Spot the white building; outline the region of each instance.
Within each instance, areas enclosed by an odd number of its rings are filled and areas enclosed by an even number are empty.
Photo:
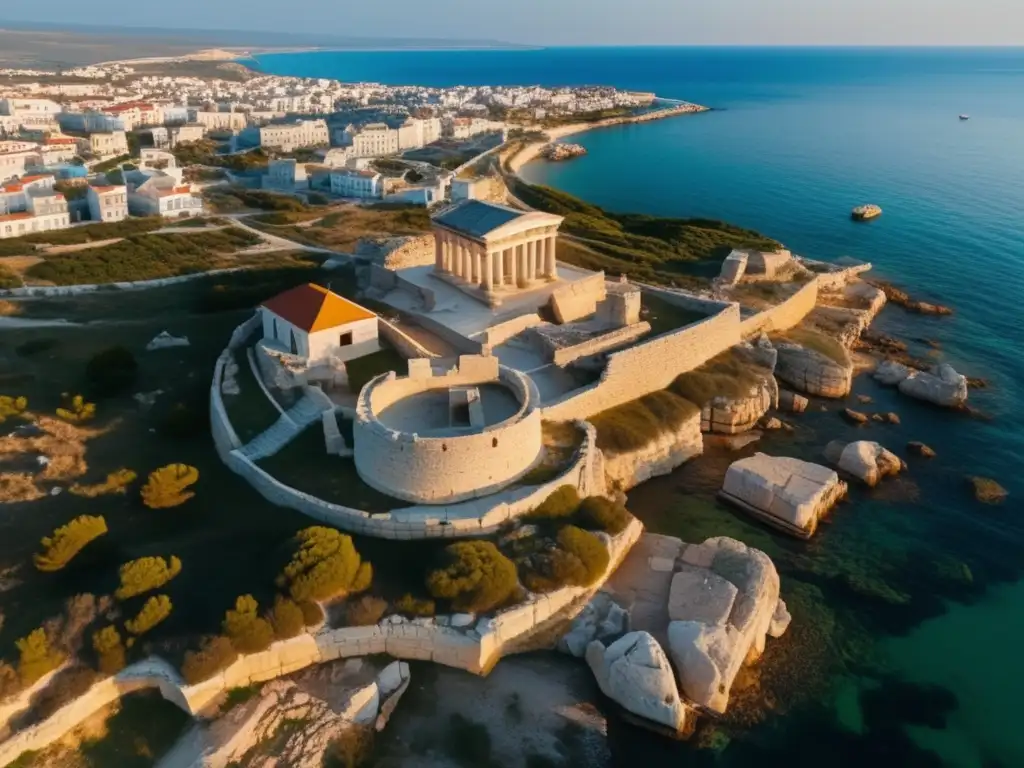
[[[48,99],[41,99],[14,97],[0,99],[0,114],[12,116],[18,119],[20,124],[28,126],[40,126],[53,124],[57,116],[62,110],[61,104]]]
[[[285,152],[290,152],[298,148],[325,146],[329,144],[329,132],[326,122],[321,119],[316,120],[301,120],[294,123],[284,124],[275,124],[263,126],[259,129],[261,147],[277,148]]]
[[[128,218],[127,191],[126,185],[118,186],[88,186],[87,191],[87,199],[91,221],[111,222],[120,221]]]
[[[62,112],[56,116],[56,120],[62,130],[86,133],[124,131],[125,125],[122,119],[117,115],[94,111],[86,111],[84,112]]]
[[[447,119],[444,124],[445,135],[455,139],[467,139],[483,133],[505,130],[505,123],[477,117],[456,117]]]
[[[5,181],[23,176],[27,167],[33,164],[38,156],[38,145],[32,142],[18,141],[0,141],[0,181]]]
[[[62,194],[54,188],[55,180],[52,175],[26,177],[19,182],[0,187],[0,238],[16,237],[38,232],[64,229],[70,226],[70,218],[67,202]]]
[[[344,362],[379,351],[377,316],[372,312],[318,285],[308,284],[293,288],[268,300],[260,307],[264,340],[275,343],[288,353],[304,359],[310,364],[326,361]]]
[[[331,192],[336,195],[347,197],[370,199],[381,198],[383,194],[383,183],[381,174],[371,170],[340,169],[331,171],[330,178]]]
[[[175,184],[181,185],[183,178],[183,169],[179,168],[176,157],[170,152],[155,148],[147,148],[140,149],[140,157],[137,165],[140,170],[147,170],[160,171],[174,179]]]
[[[307,172],[304,164],[297,163],[295,159],[281,159],[279,160],[271,160],[268,164],[268,173],[263,176],[262,188],[273,189],[289,192],[293,192],[298,188],[308,188]]]
[[[385,123],[372,123],[359,128],[348,126],[343,132],[343,143],[350,148],[352,157],[379,157],[398,153],[400,148],[399,141],[399,131],[392,129]]]
[[[52,136],[43,140],[37,151],[41,165],[52,165],[69,161],[78,154],[78,142],[74,137],[60,136]]]
[[[88,150],[96,157],[100,159],[107,159],[129,154],[126,136],[124,131],[114,131],[112,132],[97,132],[89,134],[87,141]]]
[[[317,154],[320,159],[321,164],[331,168],[338,168],[345,167],[351,156],[350,148],[346,147],[333,147],[330,148],[318,150]]]
[[[169,218],[196,216],[203,214],[203,203],[201,197],[193,194],[190,184],[177,184],[174,178],[160,171],[154,171],[144,182],[129,184],[127,200],[129,211],[132,215],[140,216],[157,215]]]
[[[247,114],[240,112],[229,112],[207,111],[188,109],[188,122],[204,126],[205,132],[216,131],[229,131],[234,133],[243,129],[248,121]]]

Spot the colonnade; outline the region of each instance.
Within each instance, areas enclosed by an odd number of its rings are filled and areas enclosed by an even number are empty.
[[[441,229],[435,229],[435,271],[448,273],[490,291],[503,286],[517,287],[524,283],[557,277],[556,262],[556,231],[543,231],[535,234],[529,233],[518,241],[487,245]]]

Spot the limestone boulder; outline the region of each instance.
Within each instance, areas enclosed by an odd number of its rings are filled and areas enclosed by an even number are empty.
[[[913,372],[910,368],[900,363],[893,360],[886,360],[879,363],[873,374],[873,378],[883,385],[890,386],[896,386],[909,377]]]
[[[734,347],[735,351],[752,363],[773,373],[778,359],[778,352],[766,334],[762,333],[754,343],[746,341]]]
[[[745,273],[748,262],[748,254],[742,251],[734,250],[724,259],[720,272],[719,279],[725,285],[735,285],[741,280]]]
[[[899,391],[903,394],[944,407],[958,407],[963,405],[968,397],[968,382],[966,377],[960,374],[948,364],[943,364],[934,369],[933,373],[914,372],[898,384]]]
[[[759,421],[778,400],[778,390],[773,377],[767,375],[750,393],[747,397],[738,398],[716,397],[703,407],[701,414],[701,431],[707,433],[732,435],[748,431],[756,427]]]
[[[647,632],[631,632],[607,647],[595,639],[587,647],[585,657],[602,692],[611,699],[635,715],[678,732],[683,732],[689,712],[679,695],[673,671],[665,654],[658,642]]]
[[[809,400],[804,396],[785,389],[779,389],[779,409],[795,413],[801,413],[805,412],[809,404]]]
[[[774,457],[759,453],[735,462],[728,469],[720,496],[768,523],[803,538],[809,538],[815,531],[818,523],[846,493],[847,487],[832,469],[790,457]]]
[[[902,460],[875,441],[858,441],[847,443],[840,441],[832,441],[825,447],[825,455],[827,460],[842,471],[860,480],[872,488],[884,477],[898,474],[904,467]]]
[[[578,658],[583,657],[590,642],[597,640],[609,644],[629,631],[629,613],[616,603],[608,593],[601,591],[596,593],[572,623],[568,631],[558,642],[557,649]]]
[[[764,553],[729,537],[716,537],[686,548],[681,558],[680,572],[674,577],[670,594],[668,639],[670,653],[678,674],[682,693],[696,704],[721,713],[726,711],[733,682],[742,665],[755,661],[764,651],[767,636],[779,637],[788,628],[789,614],[780,598],[780,580],[773,563]]]
[[[775,372],[777,378],[804,393],[829,398],[842,398],[848,395],[852,386],[853,362],[847,357],[842,361],[836,361],[816,351],[795,343],[784,343],[777,345],[778,361]]]
[[[637,450],[603,455],[604,475],[607,485],[626,491],[654,477],[668,474],[687,461],[703,452],[704,443],[701,431],[701,419],[699,414],[695,413],[675,430],[662,432],[644,447]]]

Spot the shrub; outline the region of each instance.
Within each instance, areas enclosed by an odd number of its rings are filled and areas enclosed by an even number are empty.
[[[288,589],[292,598],[299,602],[309,600],[318,601],[363,591],[370,586],[372,579],[372,568],[369,562],[363,562],[350,537],[332,528],[321,526],[314,526],[299,531],[296,537],[298,548],[278,580],[278,586]]]
[[[22,689],[21,681],[17,672],[12,665],[4,661],[0,661],[0,702],[1,702],[14,695]]]
[[[408,616],[419,617],[430,617],[435,615],[435,604],[433,600],[425,599],[419,599],[407,593],[394,603],[394,607],[395,611]]]
[[[27,409],[28,405],[27,397],[13,397],[4,395],[0,397],[0,423],[4,422],[11,417],[20,415]]]
[[[94,403],[90,403],[85,401],[82,395],[68,396],[64,395],[65,407],[58,407],[56,411],[57,416],[67,421],[74,423],[78,423],[90,420],[95,417],[96,407]]]
[[[95,394],[99,396],[110,396],[118,394],[132,386],[137,378],[138,366],[135,358],[131,351],[122,346],[115,346],[99,352],[90,359],[86,367],[86,376]]]
[[[465,541],[455,543],[445,548],[444,553],[445,565],[427,575],[427,587],[433,597],[449,600],[456,611],[483,612],[494,609],[509,599],[518,585],[515,565],[490,541]]]
[[[120,634],[115,626],[109,625],[94,633],[92,637],[92,647],[97,655],[99,672],[112,676],[125,667],[126,661],[125,649]]]
[[[597,581],[607,568],[610,557],[602,542],[592,533],[570,525],[564,527],[558,532],[556,548],[532,556],[525,567],[524,582],[528,589],[535,592],[546,592],[566,586],[590,586]]]
[[[44,629],[38,628],[25,637],[16,641],[16,646],[19,652],[18,674],[23,686],[30,686],[41,678],[61,665],[65,659],[64,655],[50,646],[50,642]]]
[[[716,397],[740,398],[749,396],[751,392],[768,373],[765,369],[759,368],[745,359],[735,351],[728,350],[696,369],[678,376],[669,388],[674,393],[698,406],[703,407]]]
[[[242,653],[253,653],[265,650],[272,643],[274,636],[273,629],[268,621],[258,616],[258,602],[250,595],[237,597],[234,609],[227,610],[222,626],[224,633],[230,640],[235,649]]]
[[[115,592],[115,597],[121,601],[158,588],[163,586],[180,573],[182,565],[179,558],[171,556],[169,560],[156,556],[139,558],[124,564],[119,568],[120,585]]]
[[[72,494],[84,497],[93,498],[110,494],[125,494],[129,485],[137,478],[136,473],[125,467],[107,475],[105,482],[92,485],[82,485],[75,483],[68,489]]]
[[[170,598],[165,594],[149,597],[136,617],[125,622],[125,628],[132,634],[137,636],[144,634],[165,620],[170,614],[172,610],[172,604]]]
[[[345,729],[330,744],[326,752],[326,759],[324,764],[333,768],[358,768],[367,764],[372,754],[375,735],[375,730],[372,725],[362,724],[355,724]]]
[[[320,625],[325,619],[323,610],[319,604],[309,600],[299,602],[298,604],[303,616],[303,621],[306,627],[314,627]]]
[[[554,491],[535,509],[530,512],[528,517],[532,519],[551,519],[568,518],[576,512],[580,504],[580,498],[575,487],[570,485],[562,485]]]
[[[50,572],[62,569],[89,543],[107,532],[106,520],[101,516],[82,515],[74,519],[64,526],[57,528],[52,535],[41,540],[41,545],[44,551],[33,556],[34,565],[39,571]]]
[[[349,626],[367,626],[377,624],[384,615],[388,607],[387,601],[377,596],[365,595],[357,600],[349,602],[345,608],[345,623]]]
[[[577,518],[581,527],[586,529],[604,531],[613,535],[620,533],[628,526],[632,517],[623,505],[611,501],[603,497],[594,496],[584,499],[579,508]]]
[[[592,533],[573,526],[566,526],[559,531],[558,538],[559,547],[579,559],[585,568],[585,578],[578,586],[591,586],[600,578],[608,567],[610,560],[610,555],[602,541]]]
[[[181,669],[182,676],[189,685],[194,685],[206,680],[232,664],[239,657],[229,639],[223,636],[212,636],[204,639],[199,650],[186,652]]]
[[[30,710],[18,719],[17,727],[25,727],[46,720],[63,707],[83,695],[97,681],[97,674],[92,670],[83,666],[75,666],[59,672],[33,699]]]
[[[688,419],[699,413],[699,409],[692,403],[671,392],[662,390],[597,414],[590,419],[597,431],[597,446],[612,455],[625,452],[642,449],[662,434],[676,430]]]
[[[142,489],[141,493],[144,504],[151,509],[161,509],[179,506],[192,498],[195,494],[185,489],[197,482],[199,475],[197,468],[183,464],[171,464],[151,472],[145,485]]]
[[[273,629],[274,635],[279,639],[287,639],[296,636],[302,632],[305,626],[302,610],[299,605],[292,600],[277,594],[273,607],[268,616],[269,621]]]

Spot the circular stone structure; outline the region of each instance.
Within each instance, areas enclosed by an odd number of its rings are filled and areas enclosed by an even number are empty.
[[[461,355],[457,367],[436,370],[428,359],[411,360],[409,376],[399,377],[393,372],[380,375],[365,385],[359,395],[353,429],[355,468],[364,482],[383,493],[412,503],[447,504],[493,494],[519,479],[539,462],[542,452],[540,396],[535,384],[524,374],[500,365],[496,357]]]

